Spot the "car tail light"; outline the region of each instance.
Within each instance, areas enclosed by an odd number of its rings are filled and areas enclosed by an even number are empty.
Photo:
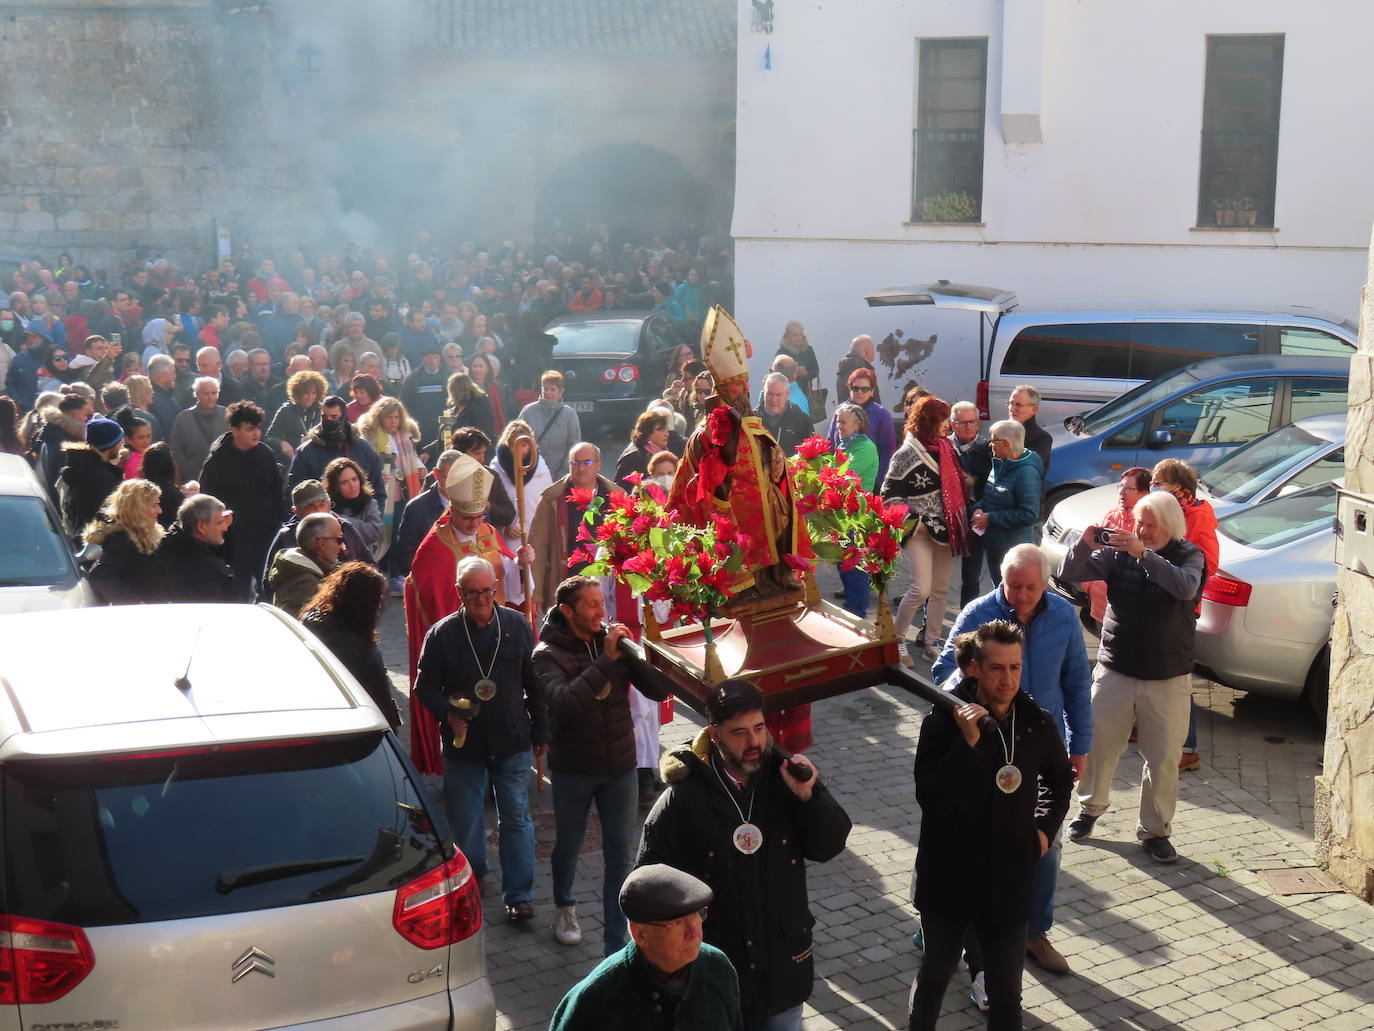
[[[617,368],[612,367],[605,370],[602,375],[603,381],[610,383],[616,380],[618,372]]]
[[[1203,591],[1203,599],[1217,604],[1241,607],[1248,605],[1252,589],[1251,585],[1220,572],[1216,572],[1208,579]]]
[[[482,926],[482,908],[477,881],[463,853],[459,849],[449,861],[397,889],[392,922],[398,933],[413,944],[424,949],[435,949],[462,941],[476,933]]]
[[[81,983],[94,967],[93,953],[84,932],[78,927],[24,917],[0,915],[0,1003],[36,1004],[53,1002],[63,997]]]
[[[626,383],[633,382],[638,379],[639,372],[636,366],[624,366],[619,369],[617,374],[620,381]]]
[[[988,420],[990,417],[989,406],[989,388],[987,380],[980,380],[977,384],[975,401],[979,414],[981,420]]]

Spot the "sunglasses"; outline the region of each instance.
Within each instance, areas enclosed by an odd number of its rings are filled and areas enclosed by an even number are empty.
[[[53,361],[68,361],[69,359],[68,355],[64,354],[55,354],[51,357]]]
[[[873,393],[874,387],[869,386],[856,385],[850,388],[851,393],[864,393],[866,394]]]

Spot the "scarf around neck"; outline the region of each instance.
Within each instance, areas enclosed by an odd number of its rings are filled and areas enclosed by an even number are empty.
[[[949,534],[949,544],[953,558],[958,558],[969,554],[967,506],[963,478],[963,470],[951,441],[945,437],[937,436],[927,439],[917,436],[917,440],[936,461],[939,471],[940,488],[943,511]]]

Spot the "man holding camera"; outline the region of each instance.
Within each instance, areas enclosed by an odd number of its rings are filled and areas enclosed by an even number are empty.
[[[1097,819],[1107,811],[1114,772],[1135,725],[1144,764],[1136,835],[1147,853],[1158,863],[1174,863],[1178,855],[1169,840],[1177,795],[1180,756],[1188,728],[1197,609],[1206,577],[1204,552],[1186,539],[1185,513],[1172,493],[1154,492],[1135,503],[1135,532],[1088,527],[1063,561],[1059,576],[1067,581],[1104,580],[1107,586],[1107,603],[1092,694],[1094,743],[1080,778],[1079,799],[1082,809],[1068,829],[1071,841],[1090,837]]]

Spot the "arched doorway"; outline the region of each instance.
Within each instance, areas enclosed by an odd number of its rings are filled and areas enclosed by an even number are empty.
[[[710,224],[727,198],[713,196],[676,158],[653,147],[637,143],[614,143],[597,146],[568,160],[554,171],[540,192],[535,211],[537,232],[544,235],[560,223],[564,231],[576,232],[586,222],[614,224],[618,217],[626,215],[635,235],[645,240],[658,233],[669,239],[709,232]]]

